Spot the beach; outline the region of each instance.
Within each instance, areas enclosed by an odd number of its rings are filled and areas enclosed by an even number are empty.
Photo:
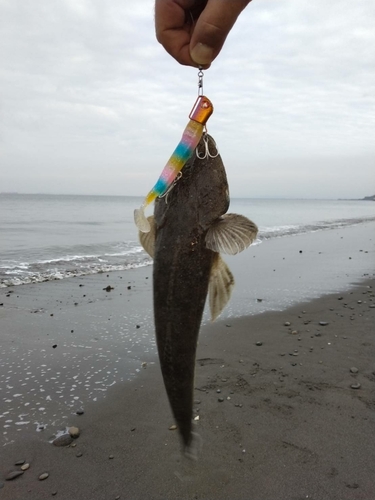
[[[7,500],[55,498],[68,499],[201,499],[314,500],[375,499],[375,454],[373,445],[375,384],[374,341],[375,309],[374,274],[374,221],[348,227],[268,240],[235,257],[224,257],[235,275],[236,287],[229,305],[215,324],[205,314],[199,340],[196,368],[194,418],[204,445],[197,463],[181,457],[178,431],[168,429],[174,424],[163,386],[153,335],[152,302],[152,266],[0,289],[1,351],[0,425],[2,430],[0,454],[0,497]],[[80,436],[69,447],[56,447],[50,442],[58,432],[70,426],[79,426]],[[6,480],[10,472],[21,469],[14,463],[25,460],[31,467],[14,480]],[[50,475],[44,480],[37,479],[45,471]]]

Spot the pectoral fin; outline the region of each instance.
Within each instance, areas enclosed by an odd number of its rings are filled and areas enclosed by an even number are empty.
[[[234,277],[226,264],[222,259],[219,254],[217,254],[212,267],[209,285],[209,303],[211,315],[211,320],[214,321],[224,308],[229,300],[234,286]]]
[[[150,228],[149,232],[145,232],[139,231],[139,239],[142,246],[147,253],[153,258],[154,258],[155,233],[155,226],[154,215],[147,217],[147,221],[150,227]]]
[[[242,215],[232,214],[225,214],[212,224],[206,236],[206,247],[218,253],[224,253],[234,255],[244,250],[255,240],[258,230],[257,226],[250,220]]]

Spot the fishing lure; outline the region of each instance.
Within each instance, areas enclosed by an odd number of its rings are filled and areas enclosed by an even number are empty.
[[[158,197],[164,196],[173,185],[186,162],[191,156],[199,143],[205,129],[205,124],[213,112],[213,106],[210,100],[203,95],[199,95],[189,115],[190,120],[185,129],[179,143],[164,168],[158,180],[146,197],[143,203],[139,209],[134,210],[134,216],[135,224],[141,232],[147,233],[151,230],[150,225],[145,215],[145,208]]]

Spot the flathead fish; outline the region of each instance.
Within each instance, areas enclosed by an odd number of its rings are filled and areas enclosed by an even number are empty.
[[[229,206],[229,192],[225,169],[212,137],[205,135],[196,150],[201,154],[194,154],[184,166],[181,177],[166,197],[157,199],[155,205],[154,216],[148,217],[150,232],[140,232],[140,241],[144,248],[154,260],[153,279],[154,316],[158,351],[163,379],[170,404],[182,441],[185,453],[189,456],[196,457],[199,447],[199,439],[194,433],[192,420],[195,362],[198,336],[207,295],[213,321],[219,315],[229,300],[234,283],[233,275],[221,257],[220,253],[235,254],[247,248],[256,238],[257,226],[243,215],[226,214]]]

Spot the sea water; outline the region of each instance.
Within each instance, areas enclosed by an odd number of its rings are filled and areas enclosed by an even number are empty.
[[[0,194],[0,287],[47,281],[55,279],[128,269],[151,265],[152,261],[139,244],[137,231],[133,219],[133,211],[144,201],[141,197],[26,194]],[[370,201],[350,200],[333,200],[239,199],[233,198],[229,211],[245,215],[254,221],[259,228],[258,244],[267,239],[325,230],[367,222],[375,219],[375,203]]]

